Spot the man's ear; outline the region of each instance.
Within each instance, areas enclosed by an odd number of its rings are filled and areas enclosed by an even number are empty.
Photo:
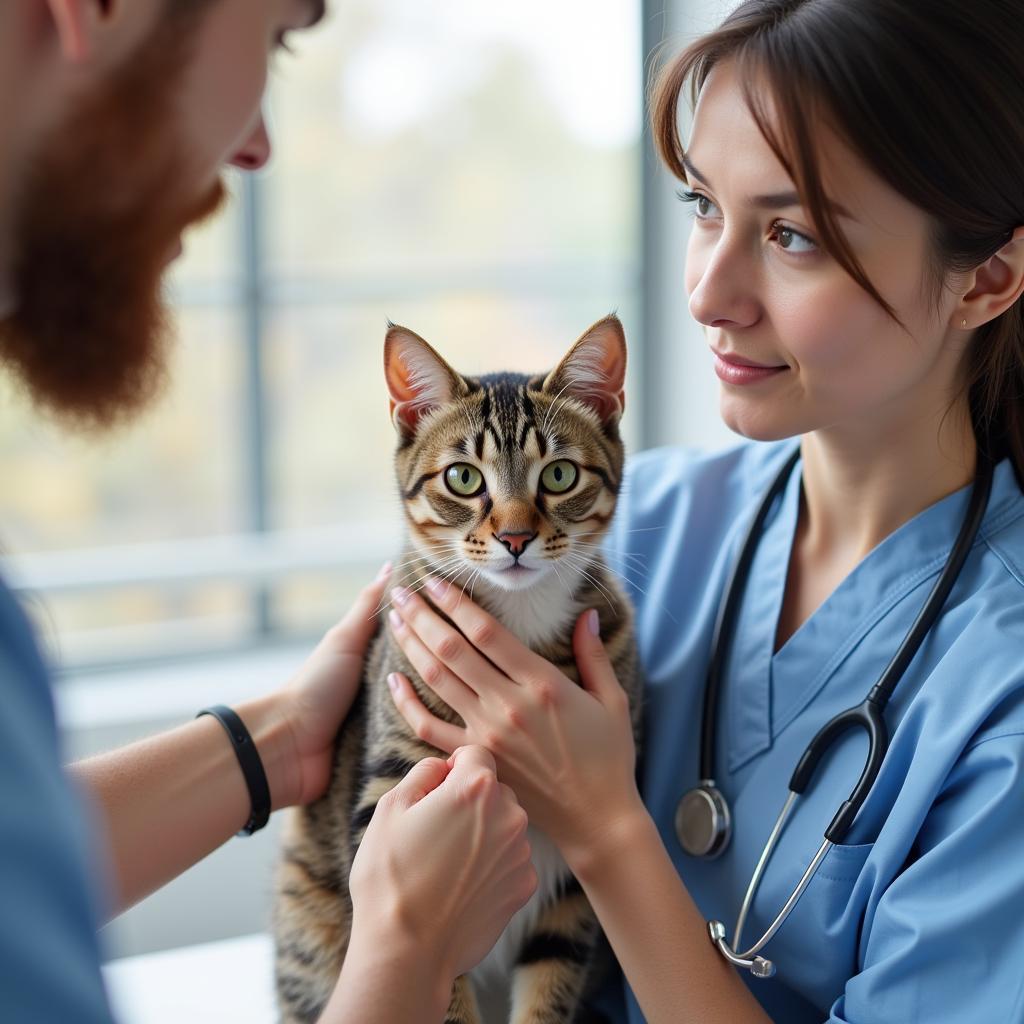
[[[560,396],[568,395],[588,406],[606,423],[619,420],[624,410],[625,400],[624,386],[627,352],[623,327],[617,316],[613,314],[595,323],[580,337],[560,363],[545,379],[542,388],[556,399]]]
[[[140,6],[137,0],[134,5],[127,4],[125,0],[43,0],[44,7],[48,7],[53,30],[56,34],[62,56],[75,65],[97,57],[98,35],[106,26],[110,26],[119,21],[124,22],[134,20],[135,24],[143,24],[147,18],[155,24],[157,19],[163,16],[163,7],[177,0],[147,0],[146,6]]]
[[[406,328],[392,324],[387,331],[384,348],[385,375],[389,392],[392,418],[397,430],[406,436],[414,433],[418,422],[426,413],[468,392],[468,385],[424,339]]]
[[[46,0],[50,10],[62,54],[65,58],[73,63],[79,63],[88,59],[91,55],[91,35],[90,28],[97,15],[103,13],[110,4],[96,0]]]

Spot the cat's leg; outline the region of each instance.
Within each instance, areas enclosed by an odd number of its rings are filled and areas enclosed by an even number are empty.
[[[277,1001],[283,1024],[311,1024],[319,1019],[336,983],[348,947],[351,922],[351,907],[347,882],[352,853],[347,837],[362,744],[362,708],[357,700],[337,746],[329,789],[314,803],[286,812],[275,882],[272,930],[274,936]]]
[[[481,1019],[477,1001],[468,975],[462,975],[456,979],[453,987],[451,1000],[445,1018],[444,1024],[480,1024]]]
[[[510,1024],[565,1024],[573,1019],[591,965],[599,929],[597,919],[582,889],[573,879],[565,891],[542,911],[532,932],[526,936],[513,973]]]
[[[313,1024],[319,1019],[336,983],[348,945],[350,931],[351,909],[347,891],[339,887],[337,879],[328,877],[295,846],[285,842],[277,879],[277,896],[274,907],[275,969],[276,992],[281,1024]]]

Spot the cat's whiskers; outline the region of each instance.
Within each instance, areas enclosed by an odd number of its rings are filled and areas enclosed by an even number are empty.
[[[572,600],[574,595],[571,587],[562,577],[558,570],[557,563],[557,559],[551,559],[551,567],[555,575],[559,582],[564,588],[570,600]]]
[[[574,535],[565,550],[573,552],[585,552],[589,555],[597,555],[602,557],[602,561],[607,561],[609,553],[605,545],[597,543],[577,540],[579,535]],[[646,570],[646,561],[645,557],[635,552],[616,551],[611,553],[617,558],[626,559],[643,564],[643,568]]]
[[[420,578],[424,581],[422,585],[412,592],[422,589],[431,575],[443,579],[455,580],[463,572],[469,571],[474,568],[469,564],[468,558],[458,545],[454,545],[457,549],[457,554],[432,568],[428,567],[428,571],[425,576]],[[481,570],[477,569],[473,573],[477,573]]]
[[[450,585],[458,587],[460,591],[459,603],[465,591],[465,587],[470,582],[477,571],[467,564],[464,564],[460,567],[456,567],[454,574],[450,571],[439,578],[443,579],[447,579]],[[465,571],[471,573],[465,584],[459,584],[458,579]]]
[[[411,557],[399,562],[393,563],[391,569],[391,575],[394,579],[402,570],[418,565],[425,567],[431,564],[431,559],[421,552],[411,552]],[[457,545],[451,542],[446,542],[442,554],[447,553],[447,557],[443,558],[443,562],[449,561],[451,557],[457,556],[459,552]]]
[[[611,598],[611,592],[599,582],[593,574],[587,570],[591,569],[592,563],[584,560],[583,556],[577,556],[569,553],[562,557],[567,563],[571,567],[599,591],[605,599],[611,613],[615,615],[615,608]]]
[[[650,575],[645,560],[641,555],[625,552],[614,552],[616,560],[621,558],[626,569],[639,575],[644,576]],[[574,550],[578,549],[591,558],[599,557],[604,567],[623,578],[622,574],[613,568],[609,560],[609,553],[601,545],[591,545],[579,544],[574,546]]]
[[[629,586],[634,588],[646,597],[648,595],[648,591],[635,581],[609,564],[605,563],[605,569],[621,579]],[[674,624],[679,625],[678,621],[672,614],[668,607],[663,603],[659,601],[657,605]]]
[[[442,574],[453,567],[457,567],[462,560],[461,554],[457,554],[433,566],[427,564],[425,573],[409,583],[403,585],[405,589],[414,594],[423,589],[431,576]],[[393,607],[393,599],[379,605],[374,614],[378,614]]]
[[[664,526],[658,526],[654,527],[629,529],[621,532],[627,534],[631,534],[641,532],[649,532],[660,531],[668,528]],[[575,537],[600,536],[606,535],[608,531],[607,529],[599,531],[591,531],[572,535]]]
[[[482,568],[474,568],[470,576],[463,587],[459,599],[459,603],[461,603],[462,597],[466,595],[467,587],[469,590],[469,598],[472,602],[475,589],[475,584],[477,579],[482,575]]]
[[[472,582],[470,590],[470,600],[475,600],[475,589],[476,583],[482,579],[485,579],[483,566],[477,570]]]
[[[392,575],[404,569],[419,563],[430,564],[430,558],[422,552],[417,552],[411,557],[403,562],[392,565]],[[446,549],[449,556],[459,553],[458,546],[451,542],[445,542],[444,548]]]
[[[638,553],[617,551],[613,553],[616,558],[628,560],[632,563],[631,568],[642,569],[645,573],[647,569],[646,562],[646,558]],[[588,543],[581,543],[577,542],[572,545],[571,550],[581,550],[593,554],[607,555],[607,551],[603,545]]]

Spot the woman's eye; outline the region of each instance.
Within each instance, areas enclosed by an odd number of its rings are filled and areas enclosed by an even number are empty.
[[[782,250],[793,255],[808,255],[819,251],[817,244],[807,236],[791,228],[775,222],[771,229],[771,236]],[[709,216],[708,209],[718,209],[706,195],[690,191],[682,190],[676,193],[680,200],[689,204],[695,204],[694,216],[699,221],[717,219]]]
[[[462,497],[471,497],[480,493],[484,488],[484,479],[482,473],[473,465],[462,463],[457,463],[447,468],[444,476],[446,484],[453,493]]]
[[[787,252],[798,254],[812,253],[818,251],[818,246],[811,239],[797,231],[777,223],[773,228],[774,236],[778,242],[779,246]],[[795,240],[797,247],[792,246]],[[799,248],[804,244],[807,248]]]
[[[694,211],[695,215],[698,220],[708,219],[708,207],[714,208],[715,204],[711,202],[709,198],[702,194],[685,190],[680,190],[677,194],[678,198],[682,201],[689,204],[696,204]]]
[[[541,486],[547,493],[560,494],[568,491],[576,484],[578,477],[578,470],[574,463],[568,460],[558,460],[547,465],[543,470],[541,476]]]

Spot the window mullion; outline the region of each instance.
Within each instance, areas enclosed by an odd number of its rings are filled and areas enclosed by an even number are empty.
[[[269,458],[267,446],[267,400],[264,370],[264,354],[267,318],[267,294],[263,253],[264,186],[260,176],[246,173],[242,178],[242,201],[241,264],[243,269],[242,308],[244,339],[244,414],[242,418],[245,433],[242,446],[245,462],[243,477],[244,495],[243,499],[248,529],[259,534],[269,531]],[[256,634],[264,637],[273,630],[271,591],[265,584],[252,590],[253,611]]]

